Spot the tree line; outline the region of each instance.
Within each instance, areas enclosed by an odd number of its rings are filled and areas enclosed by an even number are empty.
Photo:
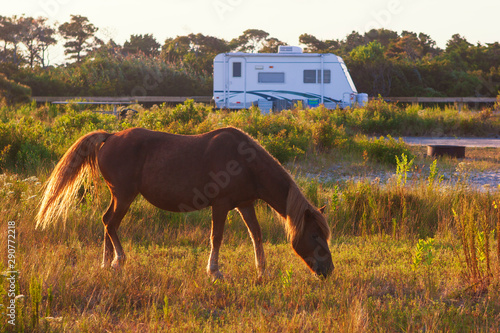
[[[286,44],[260,29],[249,29],[229,41],[200,33],[168,38],[161,45],[152,34],[132,35],[122,46],[111,40],[105,42],[96,37],[98,29],[84,16],[72,15],[70,21],[56,26],[50,25],[45,17],[35,18],[22,16],[0,17],[0,42],[4,43],[0,50],[0,93],[9,96],[22,89],[18,87],[8,90],[9,86],[28,86],[33,95],[52,95],[69,96],[102,95],[114,96],[127,95],[210,95],[212,91],[212,65],[215,54],[227,52],[277,52],[279,46]],[[306,52],[337,54],[343,58],[359,91],[374,96],[498,96],[500,89],[500,46],[499,42],[474,45],[458,34],[451,36],[444,49],[439,48],[429,35],[407,31],[399,32],[385,29],[374,29],[362,34],[354,31],[343,39],[321,40],[310,34],[301,34],[298,40]],[[50,65],[47,52],[48,48],[62,41],[68,61],[65,65]]]

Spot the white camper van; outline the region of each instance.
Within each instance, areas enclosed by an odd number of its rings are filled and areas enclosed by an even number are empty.
[[[237,109],[248,108],[254,105],[258,105],[262,112],[277,111],[290,108],[300,100],[304,106],[314,107],[322,104],[329,109],[350,107],[357,103],[363,105],[368,99],[367,94],[358,94],[344,61],[339,57],[333,54],[325,54],[303,53],[301,47],[291,46],[280,46],[278,53],[228,53],[218,54],[214,60],[214,99],[217,107],[222,108]]]

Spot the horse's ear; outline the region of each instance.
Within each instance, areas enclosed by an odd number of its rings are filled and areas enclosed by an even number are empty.
[[[323,215],[326,208],[326,205],[322,206],[324,207],[319,208],[319,210]]]

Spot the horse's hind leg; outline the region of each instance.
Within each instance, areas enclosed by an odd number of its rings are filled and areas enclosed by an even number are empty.
[[[258,280],[261,281],[263,277],[265,269],[266,264],[262,240],[262,236],[261,229],[256,216],[255,211],[253,204],[241,207],[238,207],[238,211],[239,211],[247,227],[253,242],[255,254],[255,259],[256,265],[258,272]]]
[[[216,207],[212,207],[212,219],[211,242],[211,251],[210,256],[207,267],[207,273],[212,276],[212,280],[222,279],[223,276],[219,269],[218,259],[220,246],[222,241],[224,226],[225,222],[228,212],[228,210]]]
[[[119,199],[114,195],[112,195],[112,199],[109,208],[103,216],[103,221],[105,234],[104,241],[103,267],[109,266],[114,253],[114,258],[111,264],[114,268],[118,268],[124,264],[126,257],[117,234],[117,230],[120,224],[135,196],[135,195],[127,200]]]

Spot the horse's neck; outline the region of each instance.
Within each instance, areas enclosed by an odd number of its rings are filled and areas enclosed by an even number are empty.
[[[288,174],[284,170],[280,170],[279,172],[274,173],[270,173],[263,176],[264,179],[261,180],[263,185],[262,187],[261,198],[265,201],[278,213],[283,217],[286,218],[287,204],[287,199],[289,190],[293,182]]]

